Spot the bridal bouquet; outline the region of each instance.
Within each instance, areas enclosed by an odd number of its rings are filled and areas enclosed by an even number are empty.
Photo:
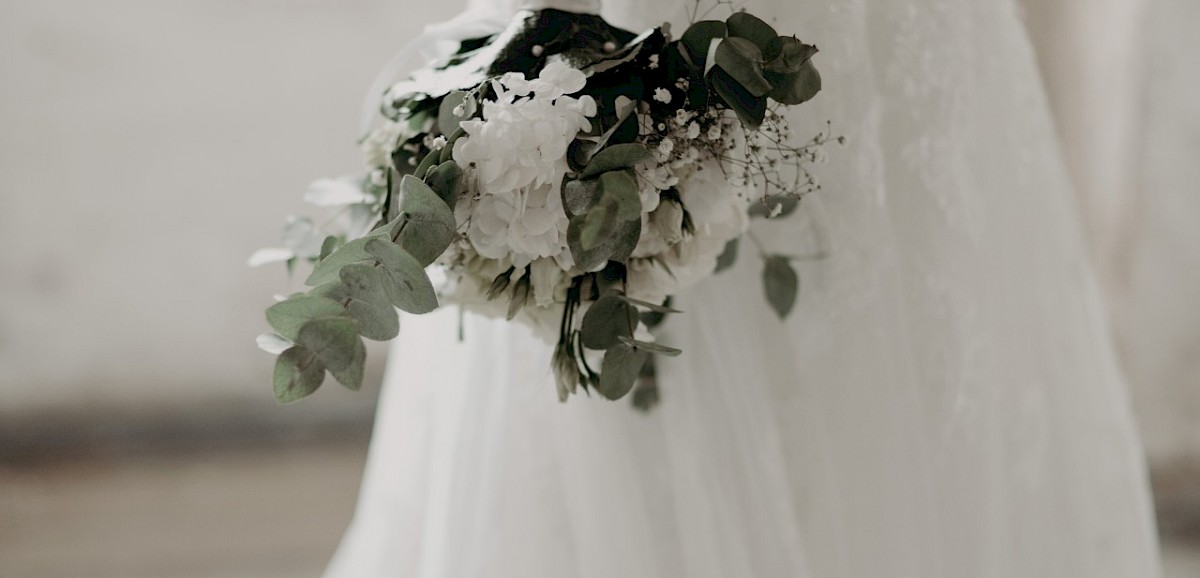
[[[420,315],[449,302],[476,313],[526,323],[554,347],[552,365],[560,400],[582,388],[615,400],[631,392],[651,354],[676,355],[680,351],[657,342],[648,330],[670,312],[670,297],[731,263],[751,217],[786,217],[804,194],[819,188],[805,166],[819,159],[827,133],[796,147],[779,108],[804,103],[820,90],[820,78],[810,59],[818,50],[742,11],[723,21],[696,21],[676,40],[666,25],[637,36],[609,25],[597,16],[547,9],[520,13],[506,30],[493,37],[463,41],[455,55],[389,88],[381,104],[382,122],[362,140],[369,170],[363,178],[317,181],[306,197],[315,205],[342,207],[336,222],[319,227],[307,219],[292,219],[285,231],[285,248],[261,250],[251,261],[312,262],[307,290],[272,305],[265,314],[274,332],[259,338],[261,346],[278,354],[273,389],[282,402],[314,393],[328,373],[348,389],[360,388],[365,352],[362,339],[387,340],[398,335],[397,309]],[[789,314],[799,282],[787,256],[770,254],[761,247],[766,299],[781,317]]]

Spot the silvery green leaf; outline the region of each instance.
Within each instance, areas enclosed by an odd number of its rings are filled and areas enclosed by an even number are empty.
[[[763,275],[763,283],[767,301],[781,319],[785,319],[793,308],[799,291],[799,278],[787,257],[776,255],[766,257]]]
[[[776,30],[764,21],[747,12],[742,11],[733,13],[726,21],[729,36],[746,39],[765,52],[770,42],[778,37]]]
[[[636,312],[623,296],[616,294],[610,294],[602,297],[591,305],[583,318],[580,328],[580,336],[585,347],[596,350],[605,350],[619,343],[622,336],[630,337],[637,322]]]
[[[750,41],[742,38],[734,37],[728,37],[717,48],[715,54],[715,63],[726,72],[752,95],[756,97],[761,97],[767,94],[772,88],[771,83],[764,77],[762,68],[763,62],[761,50]]]
[[[601,373],[597,389],[601,395],[611,400],[620,399],[630,392],[637,380],[642,367],[649,357],[649,353],[622,343],[609,348],[605,353],[601,368]]]
[[[439,307],[436,293],[424,269],[416,259],[401,247],[384,239],[374,239],[367,245],[367,250],[379,263],[384,275],[384,288],[391,304],[409,313],[418,314],[428,313]]]
[[[651,342],[641,341],[634,339],[624,335],[620,335],[619,339],[621,343],[641,351],[660,354],[672,357],[680,355],[682,350]]]
[[[297,344],[312,352],[323,365],[332,371],[342,371],[348,369],[354,362],[358,349],[362,347],[361,339],[358,334],[356,321],[346,317],[330,317],[317,319],[307,322],[301,327],[296,340]]]
[[[652,155],[644,145],[639,143],[627,143],[625,144],[616,144],[602,149],[592,157],[585,169],[580,174],[580,178],[591,178],[608,172],[632,167],[638,164],[653,159]]]
[[[308,396],[317,390],[324,380],[325,368],[312,352],[301,346],[294,346],[282,353],[277,359],[275,366],[273,378],[273,388],[276,399],[282,403],[290,403]]]
[[[341,303],[326,297],[305,295],[301,294],[287,299],[273,305],[266,310],[266,317],[271,327],[282,337],[292,342],[296,342],[299,332],[303,325],[312,320],[317,319],[336,317],[344,317],[346,312]]]
[[[328,236],[323,240],[318,259],[324,259],[340,246],[341,240],[338,236]]]
[[[393,239],[419,262],[423,268],[436,260],[455,239],[457,227],[453,212],[447,203],[425,183],[410,175],[405,175],[400,182],[401,197],[400,208],[402,215],[389,226],[388,232]]]
[[[344,387],[352,391],[358,391],[361,389],[364,373],[366,354],[366,349],[361,339],[355,339],[355,346],[350,365],[340,370],[330,370],[336,381]]]
[[[817,53],[817,47],[802,43],[797,38],[780,37],[772,42],[768,50],[772,53],[764,67],[764,75],[773,87],[768,96],[781,104],[794,105],[803,103],[815,96],[821,89],[821,77],[810,59]]]
[[[615,201],[617,209],[617,218],[623,221],[640,220],[642,206],[637,183],[627,170],[614,170],[602,174],[599,180],[604,198],[610,198]]]
[[[277,355],[281,354],[294,344],[275,333],[268,332],[259,335],[256,339],[257,346],[262,350],[269,353]]]
[[[247,260],[247,265],[251,267],[258,267],[267,264],[288,261],[296,256],[290,249],[284,248],[264,248],[255,251]]]
[[[373,197],[364,191],[355,183],[339,179],[321,179],[312,183],[303,197],[304,201],[320,207],[328,207],[373,202]]]
[[[469,93],[464,91],[454,91],[444,97],[440,105],[437,118],[438,128],[443,135],[450,135],[459,129],[459,122],[470,118],[475,111],[474,98],[469,98]],[[455,110],[462,106],[462,114],[455,114]]]
[[[566,182],[563,187],[563,204],[569,216],[575,216],[585,213],[599,201],[601,191],[598,180],[592,179],[581,179]]]
[[[448,136],[447,143],[440,149],[437,163],[442,164],[452,160],[454,145],[459,139],[467,135],[463,128],[460,127]]]
[[[346,312],[358,322],[359,331],[363,337],[378,341],[385,341],[393,338],[398,334],[399,328],[398,316],[385,289],[385,274],[374,266],[364,263],[346,265],[340,271],[340,282],[345,291]]]
[[[727,243],[723,251],[718,257],[716,267],[713,273],[718,273],[728,269],[733,266],[736,261],[739,247],[740,238],[734,238]]]
[[[318,286],[328,282],[339,280],[341,267],[353,263],[372,261],[373,259],[365,250],[366,245],[370,240],[383,236],[382,232],[376,232],[365,237],[353,240],[336,249],[326,257],[318,262],[305,282],[309,286]]]

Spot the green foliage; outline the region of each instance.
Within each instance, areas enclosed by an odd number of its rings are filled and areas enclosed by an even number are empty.
[[[338,371],[349,369],[355,361],[355,351],[362,346],[355,320],[344,317],[330,317],[310,321],[300,329],[296,344],[313,353],[318,361],[328,369]]]
[[[377,239],[368,244],[367,252],[376,259],[381,270],[381,284],[388,301],[394,306],[408,313],[421,314],[435,310],[438,306],[436,293],[424,269],[416,259],[399,246],[381,239]]]
[[[305,283],[309,286],[315,287],[339,279],[339,273],[341,268],[349,264],[370,261],[372,257],[366,253],[365,246],[370,240],[384,236],[379,232],[373,232],[372,234],[362,238],[353,240],[339,247],[317,263]]]
[[[732,267],[735,263],[738,255],[738,251],[740,242],[740,238],[734,238],[727,243],[723,251],[718,257],[716,267],[714,273],[719,273]]]
[[[718,46],[714,56],[716,65],[727,73],[750,94],[755,97],[763,97],[772,89],[772,85],[763,75],[763,58],[761,50],[752,42],[742,38],[732,36],[727,38]]]
[[[683,54],[690,60],[694,67],[702,71],[706,70],[706,61],[710,46],[712,41],[725,38],[727,34],[727,24],[719,21],[698,21],[690,26],[683,34],[680,40],[684,50]]]
[[[378,341],[387,341],[397,336],[399,329],[398,316],[384,288],[383,274],[376,266],[365,263],[358,263],[345,266],[341,269],[338,295],[331,297],[342,302],[349,316],[357,321],[359,331],[363,337]],[[374,243],[385,243],[376,239]]]
[[[636,312],[621,294],[609,293],[593,303],[583,318],[580,330],[582,342],[585,347],[596,350],[605,350],[621,342],[620,337],[631,337],[636,319]]]
[[[422,268],[427,266],[439,257],[456,237],[456,222],[452,211],[445,201],[424,182],[410,175],[405,175],[400,182],[401,197],[399,206],[401,213],[396,219],[377,230],[387,238],[393,240],[418,261]]]
[[[463,175],[462,169],[454,161],[447,161],[437,165],[430,170],[426,178],[426,183],[448,207],[453,207],[456,199]]]
[[[282,403],[290,403],[306,397],[316,391],[324,380],[325,368],[316,358],[315,354],[301,346],[294,346],[281,353],[276,361],[273,378],[273,385],[274,393],[278,401]]]
[[[578,266],[585,270],[593,270],[610,260],[625,262],[636,246],[641,233],[641,204],[636,181],[624,169],[605,172],[599,177],[597,186],[579,185],[572,189],[566,202],[580,208],[588,202],[584,197],[589,195],[596,199],[589,209],[571,218],[568,229],[568,245]]]
[[[765,256],[765,264],[763,272],[763,281],[765,294],[768,302],[781,319],[785,319],[789,314],[794,306],[799,289],[799,278],[788,257],[779,255]]]
[[[317,319],[345,316],[345,311],[341,303],[325,297],[302,295],[297,295],[276,304],[267,309],[266,314],[268,322],[278,335],[292,342],[297,340],[301,327],[307,322]]]
[[[439,107],[437,118],[437,127],[443,135],[451,135],[459,129],[459,122],[470,118],[474,112],[473,99],[469,98],[470,94],[464,91],[454,91],[444,97]],[[454,112],[461,104],[463,114],[457,116]]]
[[[637,380],[642,367],[649,358],[650,353],[642,349],[621,342],[607,350],[602,363],[600,377],[597,387],[598,392],[607,399],[617,400],[623,397],[631,391]]]
[[[579,175],[583,179],[595,177],[609,172],[633,167],[638,164],[652,159],[651,152],[641,143],[627,143],[625,144],[615,144],[602,149],[591,159],[586,167]]]

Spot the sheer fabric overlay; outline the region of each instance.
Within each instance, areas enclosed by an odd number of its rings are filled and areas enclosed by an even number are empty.
[[[785,323],[777,320],[762,300],[759,257],[745,245],[738,265],[682,296],[661,340],[685,351],[658,364],[663,403],[648,415],[595,397],[558,404],[548,367],[550,348],[521,327],[466,315],[460,342],[458,311],[406,318],[390,362],[358,511],[327,577],[821,577],[1152,577],[1160,573],[1142,458],[1078,222],[1034,60],[1011,0],[878,2],[826,0],[748,2],[747,8],[817,46],[825,90],[792,117],[801,138],[831,125],[849,141],[817,169],[825,190],[806,199],[797,218],[755,225],[755,232],[771,249],[800,256],[828,252],[827,258],[800,261],[803,289],[796,309]],[[607,1],[604,14],[617,24],[640,29],[667,18],[684,25],[682,2]]]

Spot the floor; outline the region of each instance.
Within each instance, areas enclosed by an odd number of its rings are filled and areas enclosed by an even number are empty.
[[[299,578],[318,577],[350,518],[365,457],[366,439],[314,443],[310,440],[257,448],[208,450],[152,459],[102,459],[68,460],[69,465],[48,464],[0,466],[0,576],[7,578]],[[1200,577],[1200,539],[1190,543],[1173,539],[1164,545],[1167,578]]]

